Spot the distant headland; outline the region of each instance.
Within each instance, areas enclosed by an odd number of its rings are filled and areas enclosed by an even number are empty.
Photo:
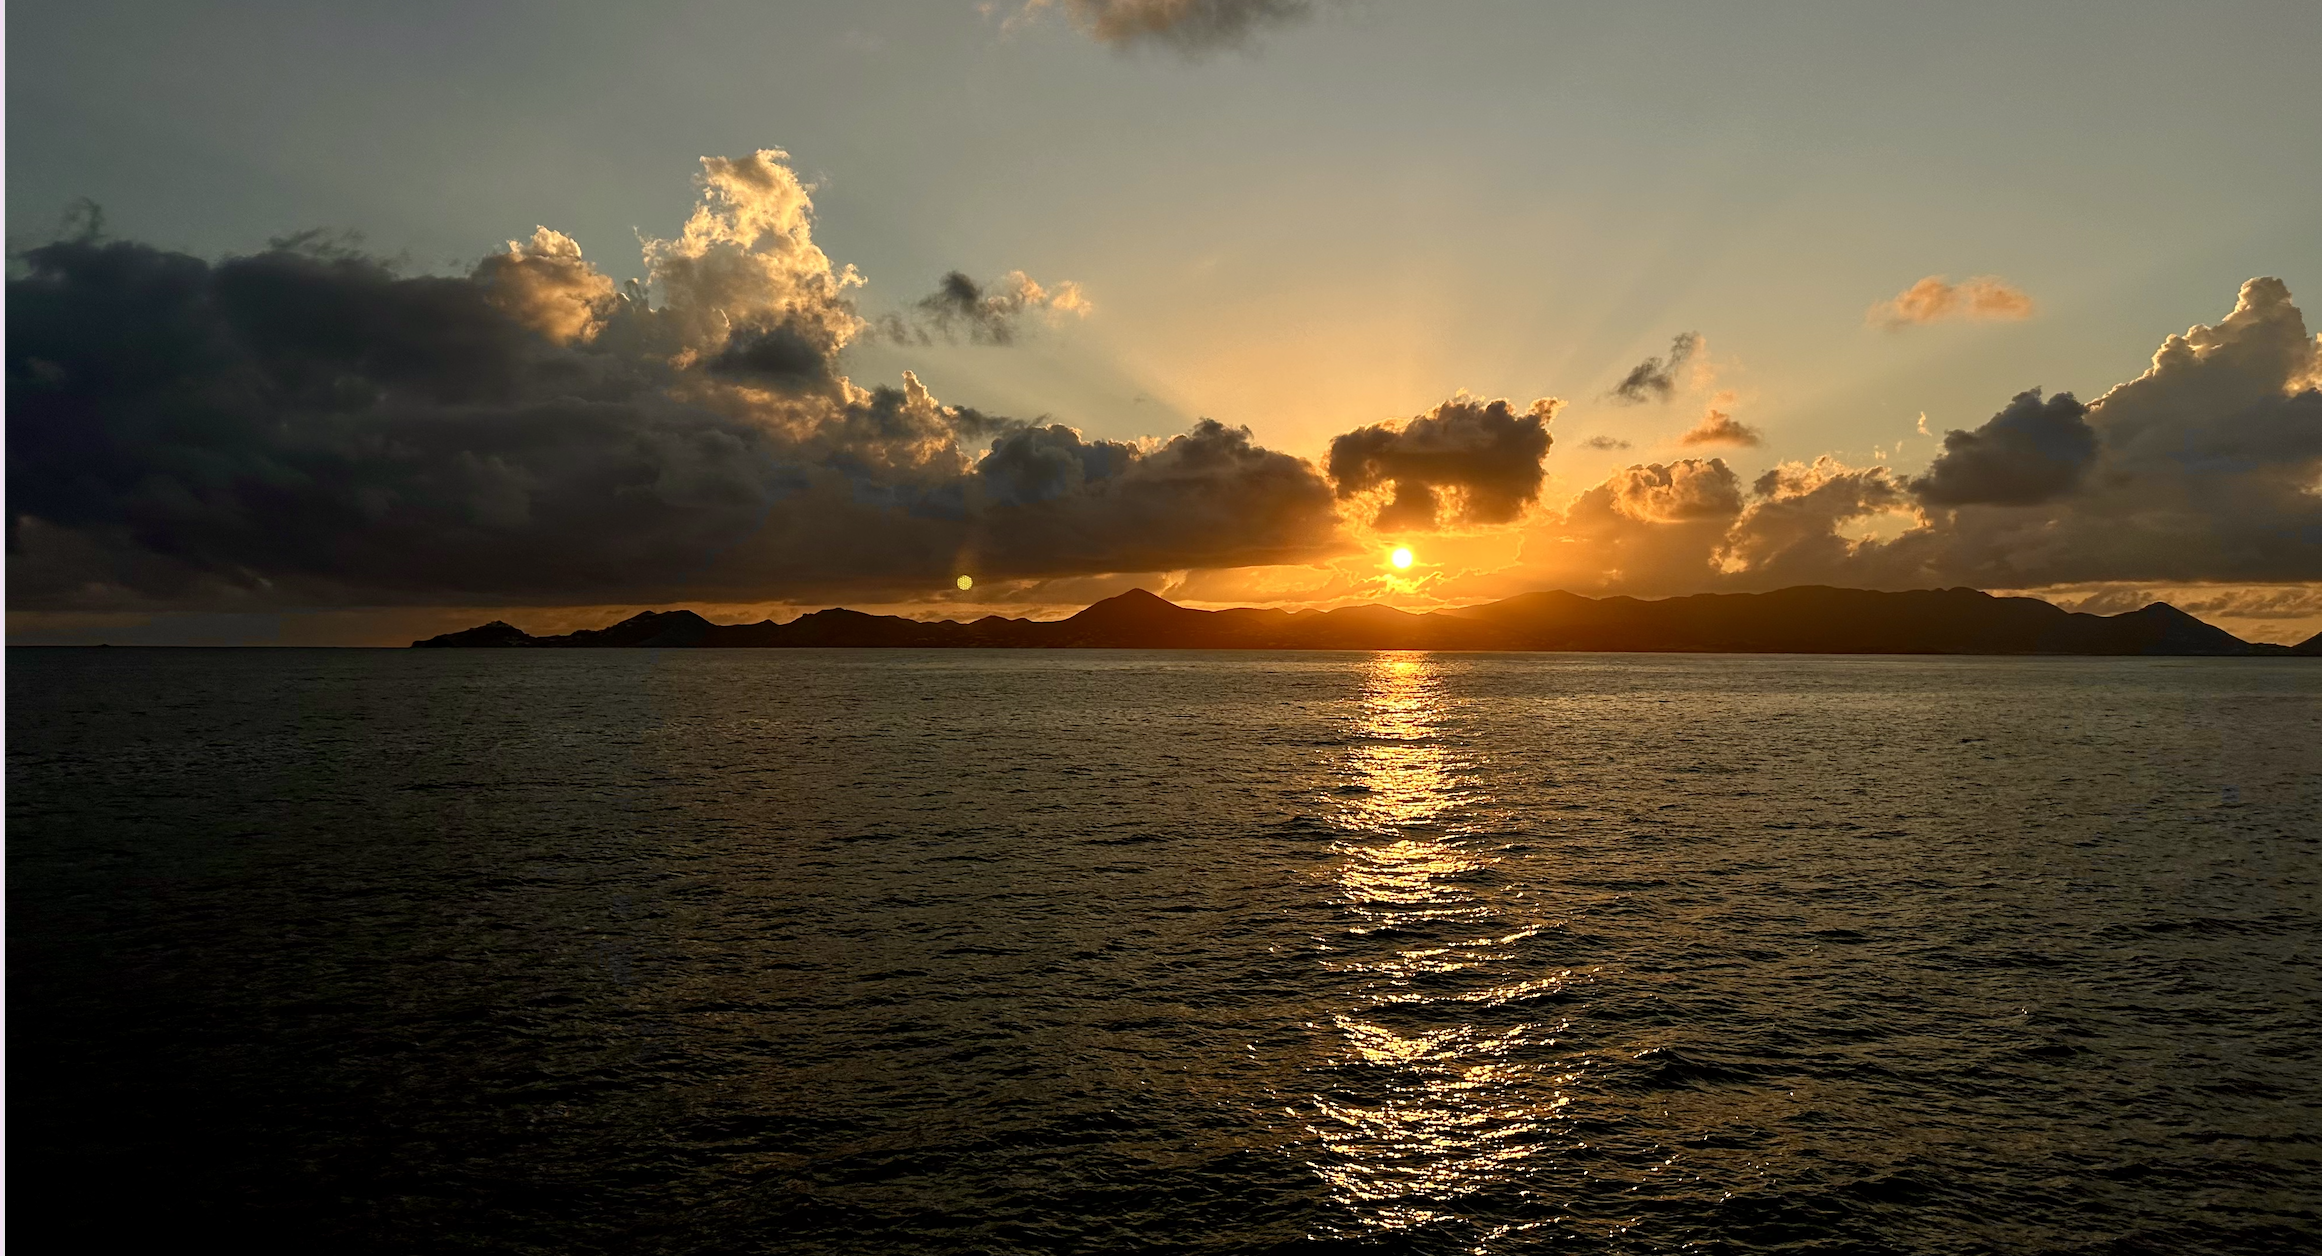
[[[1051,648],[1524,651],[2018,655],[2322,656],[2322,633],[2295,646],[2247,642],[2162,602],[2110,617],[2070,612],[2033,597],[1998,597],[1968,588],[1891,592],[1804,586],[1763,593],[1709,594],[1654,600],[1542,592],[1472,607],[1418,614],[1372,605],[1325,611],[1246,608],[1210,611],[1182,607],[1141,589],[1105,599],[1066,619],[1045,621],[991,616],[969,622],[919,620],[840,609],[812,612],[785,623],[716,624],[689,610],[642,613],[606,628],[538,638],[500,621],[412,643],[415,648],[804,648]]]

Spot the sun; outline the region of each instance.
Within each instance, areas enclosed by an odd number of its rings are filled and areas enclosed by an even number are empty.
[[[962,591],[966,591],[972,589],[974,582],[971,576],[964,574],[958,576],[955,582],[957,588]]]
[[[1414,558],[1412,551],[1406,547],[1398,547],[1391,552],[1389,559],[1392,565],[1398,569],[1407,569],[1412,565]]]

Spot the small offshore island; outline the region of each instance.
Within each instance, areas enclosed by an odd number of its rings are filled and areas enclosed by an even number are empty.
[[[1248,608],[1208,611],[1181,607],[1140,588],[1100,601],[1066,619],[1046,621],[990,616],[970,622],[924,621],[837,608],[805,614],[787,623],[716,624],[689,610],[645,612],[606,628],[538,638],[500,621],[415,642],[412,648],[1102,648],[1240,650],[1381,650],[2155,656],[2322,656],[2322,633],[2293,646],[2247,642],[2163,602],[2113,616],[2069,612],[2037,598],[1999,597],[1968,588],[1890,592],[1803,586],[1765,593],[1707,594],[1650,601],[1627,597],[1594,599],[1566,592],[1533,593],[1474,607],[1418,614],[1372,605],[1319,612]]]

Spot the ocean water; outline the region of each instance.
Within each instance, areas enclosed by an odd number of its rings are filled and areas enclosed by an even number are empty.
[[[1461,1252],[2197,1253],[2322,1251],[2322,666],[2309,661],[862,651],[15,651],[8,654],[9,1205],[20,1234],[62,1225],[76,1249],[221,1240],[243,1251],[635,1253]]]

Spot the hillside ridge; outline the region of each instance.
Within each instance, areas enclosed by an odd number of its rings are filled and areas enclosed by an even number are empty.
[[[1299,613],[1253,607],[1211,611],[1182,607],[1141,588],[1102,600],[1062,620],[1028,620],[989,615],[973,621],[926,621],[834,608],[807,613],[785,623],[715,624],[692,610],[646,611],[604,628],[536,638],[501,620],[412,643],[414,648],[1036,648],[1431,650],[1867,654],[2277,656],[2322,657],[2322,633],[2293,647],[2245,641],[2162,601],[2109,617],[2069,611],[2032,597],[2000,597],[1966,588],[1894,592],[1799,586],[1765,593],[1712,593],[1652,600],[1624,597],[1591,598],[1559,590],[1525,594],[1485,605],[1416,614],[1374,604]]]

